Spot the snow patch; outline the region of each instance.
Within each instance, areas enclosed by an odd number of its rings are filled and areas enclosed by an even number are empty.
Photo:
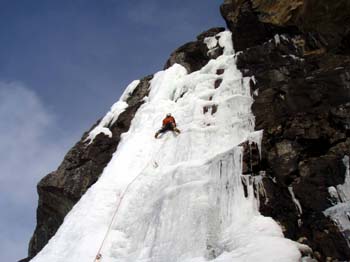
[[[284,40],[288,42],[291,42],[289,41],[291,40],[284,35],[279,36]]]
[[[292,58],[294,60],[303,61],[306,59],[293,55],[294,54],[289,54],[287,55],[282,55],[283,58],[287,58],[288,57]],[[311,79],[314,77],[310,78]]]
[[[344,184],[340,185],[337,185],[337,189],[341,202],[349,202],[350,200],[350,180],[349,161],[349,156],[344,156],[343,161],[344,164],[346,168],[345,179],[345,180]]]
[[[277,47],[281,42],[280,36],[277,34],[274,36],[274,40]]]
[[[234,54],[234,52],[232,40],[232,36],[231,32],[227,31],[225,31],[218,34],[219,37],[220,35],[219,41],[219,45],[224,48],[224,51],[223,55],[230,55]]]
[[[251,79],[253,82],[255,86],[257,82],[255,76],[252,76]]]
[[[98,134],[102,133],[110,137],[111,138],[112,137],[112,133],[108,127],[114,123],[118,118],[121,113],[124,112],[128,105],[126,102],[122,101],[118,101],[113,105],[111,109],[102,119],[96,127],[91,130],[88,136],[85,140],[86,143],[88,140],[90,145]]]
[[[208,51],[209,49],[208,54],[212,53],[220,47],[224,49],[224,55],[230,55],[234,54],[233,46],[231,37],[231,33],[227,31],[223,31],[225,32],[221,32],[212,37],[206,37],[203,42],[207,45]]]
[[[215,36],[213,37],[206,37],[203,42],[206,44],[208,49],[210,50],[216,47],[218,43],[218,41]]]
[[[337,189],[333,186],[332,186],[328,188],[328,192],[330,196],[332,201],[336,203],[334,204],[337,204],[341,202],[340,198],[339,197]]]
[[[350,181],[349,156],[344,156],[343,162],[346,167],[346,171],[344,184],[335,186],[337,188],[331,187],[328,188],[328,191],[332,199],[336,199],[339,203],[334,206],[327,209],[323,212],[325,215],[330,217],[337,224],[339,229],[344,235],[348,242],[348,245],[350,245]]]
[[[112,138],[112,133],[109,128],[109,126],[113,125],[118,118],[121,113],[124,112],[127,107],[128,107],[127,100],[132,94],[137,86],[140,84],[140,80],[134,80],[128,85],[118,101],[112,106],[110,110],[102,119],[95,128],[94,128],[90,131],[88,136],[85,140],[86,143],[88,140],[90,145],[96,137],[97,135],[102,133],[106,135],[111,138]]]
[[[129,97],[131,96],[135,89],[140,83],[140,80],[135,80],[131,82],[127,87],[121,96],[119,100],[120,101],[126,102]]]

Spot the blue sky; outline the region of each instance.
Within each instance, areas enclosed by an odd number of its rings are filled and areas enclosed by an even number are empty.
[[[67,151],[94,122],[105,113],[116,100],[129,82],[160,70],[173,50],[183,44],[194,39],[200,32],[215,26],[224,26],[224,22],[219,13],[219,6],[222,1],[204,0],[179,0],[175,1],[153,0],[142,1],[130,0],[0,0],[0,148],[2,173],[0,177],[0,250],[5,261],[15,261],[26,256],[28,242],[35,225],[35,211],[37,203],[36,184],[43,176],[56,168]]]

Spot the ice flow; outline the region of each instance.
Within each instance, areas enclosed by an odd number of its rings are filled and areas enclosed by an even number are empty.
[[[133,120],[129,131],[123,135],[117,150],[97,183],[92,186],[70,212],[56,234],[32,262],[62,262],[93,261],[104,238],[116,207],[121,200],[120,207],[101,250],[103,262],[166,262],[235,261],[239,262],[268,261],[291,262],[300,260],[300,253],[296,244],[284,238],[281,229],[273,219],[260,215],[252,187],[248,187],[248,197],[244,196],[241,180],[241,148],[237,145],[248,139],[257,139],[261,133],[254,131],[254,118],[250,109],[252,102],[249,85],[250,78],[244,78],[236,66],[230,32],[218,33],[218,44],[225,49],[223,55],[211,61],[200,70],[189,74],[183,66],[176,64],[167,70],[156,73],[151,81],[150,92]],[[154,134],[159,127],[165,114],[170,112],[176,118],[181,134],[177,136],[168,131],[161,139],[154,139]],[[215,88],[215,83],[218,79],[222,80],[219,87]],[[224,74],[217,75],[217,69],[224,69]],[[206,39],[205,43],[213,43],[215,39]],[[104,124],[102,132],[109,134]],[[99,130],[93,130],[92,139]],[[109,115],[107,119],[113,119],[113,115]],[[128,192],[122,194],[128,186]],[[126,100],[123,96],[121,103]],[[114,110],[119,114],[121,110]]]

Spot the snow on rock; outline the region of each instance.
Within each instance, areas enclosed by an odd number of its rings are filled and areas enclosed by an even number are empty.
[[[277,33],[274,37],[275,44],[278,45],[280,44],[281,40],[279,35]]]
[[[99,125],[94,128],[94,129],[90,131],[89,135],[86,140],[86,141],[90,141],[91,144],[92,142],[97,135],[101,133],[102,133],[111,138],[112,138],[112,133],[109,128],[102,126]]]
[[[128,107],[127,103],[123,101],[117,101],[112,107],[110,111],[106,114],[95,128],[91,130],[88,136],[85,141],[89,141],[90,145],[92,143],[95,138],[98,134],[103,133],[108,136],[112,138],[112,133],[108,127],[114,123],[118,118],[121,113]]]
[[[331,201],[335,204],[340,203],[341,201],[339,197],[337,189],[333,186],[329,187],[328,188],[328,192],[331,198]]]
[[[236,67],[230,32],[222,32],[219,41],[225,50],[223,55],[211,61],[199,71],[188,74],[185,68],[177,64],[166,70],[156,74],[151,82],[149,97],[136,113],[128,132],[123,135],[117,150],[101,177],[87,192],[66,217],[63,224],[44,249],[31,262],[60,262],[93,261],[104,239],[112,217],[119,203],[121,203],[101,251],[102,261],[135,262],[198,262],[211,261],[224,262],[228,261],[245,262],[262,261],[295,262],[302,258],[297,243],[284,238],[281,229],[273,219],[260,215],[252,184],[248,183],[247,197],[245,197],[241,180],[242,164],[242,149],[238,145],[250,137],[259,142],[258,133],[254,131],[254,118],[250,109],[252,102],[248,78],[243,78],[241,73]],[[166,133],[159,139],[154,139],[154,133],[159,128],[164,117],[167,112],[172,112],[177,121],[181,134],[177,136],[170,132]],[[221,84],[216,90],[214,82],[219,78],[223,79]],[[216,75],[217,69],[224,69],[224,74]]]
[[[210,37],[208,37],[204,38],[203,42],[207,45],[208,50],[207,55],[212,58],[215,58],[221,55],[220,54],[222,48],[219,44],[218,38],[219,40],[219,36],[220,37],[218,33],[217,35]]]
[[[232,34],[227,31],[225,31],[218,34],[216,35],[219,36],[219,45],[224,48],[224,55],[232,55],[230,54],[234,53],[232,40],[231,35]]]
[[[332,187],[328,188],[331,197],[339,202],[339,203],[334,206],[327,209],[324,212],[325,215],[331,217],[335,221],[338,226],[340,230],[344,235],[350,246],[350,168],[349,161],[350,159],[348,155],[343,158],[343,162],[346,167],[346,171],[344,184],[335,186],[337,188]]]
[[[299,215],[301,215],[303,213],[302,208],[300,202],[295,196],[293,189],[293,187],[291,186],[289,186],[288,189],[291,195],[292,199],[294,203],[297,208]]]
[[[350,179],[349,160],[349,156],[345,156],[343,160],[343,162],[346,168],[346,171],[344,184],[340,185],[337,186],[337,190],[340,198],[342,202],[350,202]]]
[[[203,42],[206,44],[208,49],[210,50],[216,47],[218,43],[218,42],[215,36],[213,37],[206,37]]]
[[[126,102],[129,97],[131,96],[135,89],[140,83],[140,80],[135,80],[131,82],[127,87],[121,96],[119,100],[120,101]]]
[[[127,87],[123,93],[118,101],[111,107],[110,111],[106,114],[95,128],[91,130],[88,136],[85,141],[89,141],[90,145],[92,143],[95,138],[98,134],[102,133],[110,137],[111,138],[112,137],[112,133],[108,127],[114,123],[118,118],[121,113],[128,107],[127,100],[133,92],[140,82],[140,80],[133,80]]]

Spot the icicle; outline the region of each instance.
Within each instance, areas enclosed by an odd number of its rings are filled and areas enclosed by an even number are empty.
[[[98,180],[71,210],[61,227],[47,245],[31,262],[59,262],[94,261],[97,252],[103,254],[103,262],[117,261],[150,262],[203,262],[209,260],[220,262],[233,261],[237,262],[250,261],[270,262],[272,257],[275,261],[294,262],[299,261],[300,253],[296,244],[284,238],[282,230],[273,219],[260,215],[258,205],[261,180],[250,176],[242,177],[242,149],[238,145],[249,138],[257,142],[260,149],[261,133],[254,131],[254,117],[251,111],[253,100],[250,94],[250,78],[243,77],[242,73],[237,69],[230,32],[226,31],[219,34],[218,44],[225,49],[223,55],[211,61],[200,70],[189,74],[183,66],[176,64],[165,70],[155,74],[150,84],[150,94],[133,118],[129,131],[121,136],[118,149]],[[182,133],[176,137],[171,133],[167,133],[159,140],[154,139],[154,133],[164,117],[169,111],[173,114]],[[123,201],[119,208],[117,219],[110,223],[116,208],[116,195],[123,196]],[[205,105],[210,106],[217,105],[217,111],[213,114],[202,112]],[[107,127],[112,119],[108,115],[100,127]],[[98,252],[100,246],[106,235],[109,231],[102,252]],[[218,78],[223,79],[219,87],[215,89],[215,83]],[[246,198],[242,179],[245,183],[247,194]],[[133,92],[131,87],[126,94]],[[127,100],[123,95],[122,102]],[[116,115],[113,109],[112,116]]]
[[[292,197],[294,203],[297,208],[299,215],[301,215],[303,213],[301,205],[299,201],[295,196],[293,189],[293,187],[291,186],[289,186],[288,189]]]

